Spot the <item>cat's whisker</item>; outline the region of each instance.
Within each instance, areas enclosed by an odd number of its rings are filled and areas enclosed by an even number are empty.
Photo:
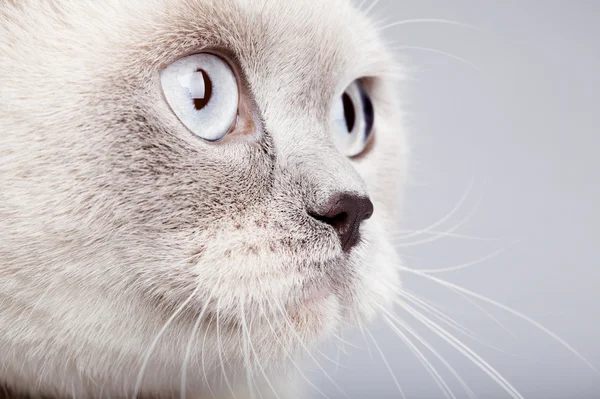
[[[149,347],[143,360],[142,365],[140,369],[134,390],[133,399],[136,399],[139,393],[143,380],[145,372],[151,357],[159,341],[162,337],[168,328],[172,323],[175,319],[183,310],[193,299],[197,294],[200,288],[199,283],[196,288],[192,293],[173,313],[170,318],[166,321],[161,329],[155,338],[151,343]]]
[[[387,313],[388,323],[396,323],[399,327],[404,329],[435,356],[453,375],[465,390],[468,396],[472,398],[476,398],[475,394],[458,373],[442,355],[436,350],[423,338],[405,323],[401,322],[398,318],[393,315],[386,309],[384,309],[384,313]],[[395,326],[390,325],[390,327],[394,329]]]
[[[338,335],[334,333],[332,333],[331,336],[336,339],[340,342],[355,349],[362,350],[363,348],[348,341],[343,339],[343,338]]]
[[[306,346],[302,339],[298,334],[287,314],[287,313],[283,307],[281,307],[279,303],[275,303],[279,308],[279,310],[283,316],[284,320],[287,324],[290,330],[297,340],[297,341],[306,353],[313,361],[319,369],[324,375],[333,385],[337,389],[342,393],[344,397],[349,398],[347,394],[335,381],[326,371]]]
[[[433,354],[450,372],[462,387],[470,398],[475,399],[478,397],[469,386],[458,373],[454,367],[434,348],[423,338],[412,329],[406,325],[401,326],[411,335]]]
[[[399,240],[405,240],[425,233],[437,228],[442,225],[447,221],[451,219],[460,209],[467,199],[473,188],[474,184],[474,179],[472,178],[469,182],[465,191],[461,197],[452,209],[444,216],[437,221],[428,226],[423,229],[414,231],[408,234],[400,235],[395,236],[394,239]]]
[[[217,398],[216,397],[213,391],[207,375],[206,368],[204,352],[205,345],[207,336],[211,326],[213,319],[211,316],[209,319],[209,321],[205,331],[201,347],[201,366],[204,380],[209,391],[213,399]]]
[[[362,9],[365,4],[366,4],[367,0],[362,0],[357,6],[357,7],[362,13]]]
[[[401,230],[397,230],[396,232],[401,234],[401,236],[404,235],[416,233],[423,234],[428,234],[437,236],[453,238],[466,240],[473,241],[502,241],[498,238],[488,237],[484,237],[462,234],[445,231],[430,230],[426,231],[418,230],[409,230],[403,229]]]
[[[241,326],[242,332],[240,339],[241,340],[240,344],[244,366],[244,371],[246,378],[246,383],[249,399],[256,399],[256,393],[255,395],[256,386],[256,382],[254,379],[252,371],[252,366],[250,358],[250,352],[248,343],[248,339],[246,335],[244,330],[244,326]]]
[[[446,342],[468,359],[493,380],[504,390],[514,398],[523,399],[523,397],[497,370],[461,341],[434,322],[403,301],[396,302],[406,311]]]
[[[471,219],[477,212],[482,201],[482,198],[480,197],[466,216],[461,220],[453,226],[448,229],[446,233],[452,233],[456,231],[469,222]],[[433,236],[413,241],[403,242],[397,243],[395,247],[411,247],[418,246],[435,242],[441,240],[445,236],[439,234]]]
[[[242,303],[241,305],[242,323],[242,327],[246,336],[248,337],[248,342],[250,346],[250,349],[254,355],[258,367],[261,373],[267,384],[277,399],[280,399],[280,397],[273,385],[263,366],[260,361],[258,354],[252,343],[252,338],[250,334],[250,329],[246,322],[246,317],[244,314],[244,308]],[[258,393],[262,396],[259,389]]]
[[[432,314],[439,320],[443,322],[444,324],[449,325],[460,333],[489,348],[495,351],[514,357],[521,357],[517,355],[497,347],[484,340],[470,330],[461,325],[453,319],[446,315],[416,296],[409,293],[405,290],[398,294],[420,308],[425,310]],[[492,315],[486,314],[488,316]]]
[[[339,363],[339,361],[337,361],[324,353],[323,351],[319,350],[318,349],[318,354],[333,365],[334,365],[336,369],[336,373],[339,368],[346,369],[346,370],[349,368]]]
[[[366,8],[363,12],[365,15],[369,15],[370,12],[376,7],[380,0],[373,0],[370,6]]]
[[[374,361],[374,357],[372,352],[369,346],[365,332],[365,330],[356,310],[356,308],[354,308],[354,315],[356,322],[358,328],[362,336],[365,343],[366,348],[372,361]]]
[[[186,346],[185,355],[183,359],[181,378],[181,399],[185,399],[187,387],[187,373],[193,345],[196,339],[196,335],[205,315],[208,310],[208,306],[211,300],[212,301],[217,290],[218,283],[216,284],[212,291],[208,295],[206,301],[196,319],[193,326]],[[202,349],[200,354],[204,363],[204,341],[212,320],[209,320],[209,325],[205,332],[202,344]],[[212,392],[205,373],[204,372],[205,381],[210,392]]]
[[[516,334],[503,324],[494,316],[470,298],[461,293],[454,290],[450,289],[452,291],[468,302],[493,322],[496,324],[514,338],[516,338]],[[493,346],[477,337],[478,338],[472,337],[476,340],[484,345],[501,352],[506,353],[512,356],[516,356]],[[443,314],[439,306],[435,306],[425,300],[421,298],[422,299],[418,299],[432,308],[436,309],[441,314]],[[404,289],[402,292],[405,293],[410,294],[409,290]],[[413,292],[413,298],[418,298]]]
[[[277,393],[272,386],[270,380],[264,370],[257,353],[254,348],[248,326],[246,322],[243,299],[240,299],[240,310],[242,333],[244,344],[244,353],[247,383],[250,390],[250,399],[254,399],[255,397],[253,387],[257,388],[255,380],[252,373],[252,366],[250,363],[250,351],[251,351],[258,367],[268,385],[277,397]],[[257,390],[262,399],[262,394],[260,389]]]
[[[460,333],[465,335],[473,339],[479,340],[479,337],[475,333],[463,326],[455,320],[436,309],[413,295],[410,294],[403,290],[404,291],[399,292],[398,294],[418,307],[423,310],[427,312],[442,322]]]
[[[223,358],[222,350],[222,345],[220,333],[219,316],[220,318],[220,298],[216,308],[216,326],[217,344],[217,348],[220,364],[222,374],[221,374],[233,398],[233,399],[237,399],[237,398],[227,375]]]
[[[182,372],[180,384],[180,399],[185,399],[186,395],[187,387],[187,373],[193,345],[196,338],[196,334],[202,321],[205,314],[208,309],[208,306],[214,295],[217,289],[213,289],[207,298],[206,302],[202,308],[192,328],[188,342],[186,346],[186,349],[182,366]],[[201,355],[203,358],[203,351]]]
[[[487,317],[514,338],[516,338],[516,335],[489,312],[475,302],[470,298],[461,293],[451,289],[454,292],[472,305],[480,311]],[[411,301],[417,300],[422,304],[421,307],[425,306],[435,312],[438,319],[441,317],[451,320],[456,323],[456,327],[465,328],[447,316],[441,311],[433,305],[411,293],[405,289],[398,293],[406,299],[412,298]],[[478,342],[492,349],[512,356],[516,356],[492,345],[485,341],[469,330],[465,330],[463,333]],[[410,270],[416,270],[415,268]]]
[[[471,298],[455,290],[453,290],[456,294],[460,296],[479,310],[492,321],[514,338],[517,338],[516,334],[502,323],[501,321],[488,311],[478,304]]]
[[[328,395],[323,392],[305,375],[301,368],[296,362],[290,354],[286,347],[280,340],[278,337],[277,332],[270,321],[269,316],[265,311],[263,306],[259,300],[259,308],[267,324],[273,335],[273,337],[281,348],[285,355],[290,361],[293,367],[298,371],[300,376],[319,394],[326,399],[330,399]]]
[[[465,28],[476,30],[482,32],[486,32],[485,30],[479,27],[470,24],[464,23],[458,21],[445,19],[435,18],[416,18],[414,19],[410,19],[397,21],[377,28],[378,31],[381,32],[391,28],[403,25],[429,23],[459,26]]]
[[[337,354],[338,359],[341,355],[341,353],[342,353],[347,356],[348,356],[348,351],[345,347],[345,341],[337,341],[336,339],[336,344],[338,355]],[[335,338],[334,336],[333,338]]]
[[[482,295],[442,279],[420,272],[416,270],[400,266],[400,270],[408,272],[430,280],[446,287],[462,293],[466,295],[492,305],[513,315],[527,322],[541,331],[559,343],[572,354],[589,367],[593,371],[600,376],[600,371],[586,358],[562,338],[539,322],[524,314],[506,305],[500,303]]]
[[[335,371],[337,375],[339,372],[339,368],[337,365],[338,364],[340,364],[340,360],[342,349],[342,347],[343,343],[337,342],[336,343],[336,361],[336,366]]]
[[[372,341],[376,348],[380,356],[392,378],[402,398],[406,399],[406,396],[388,361],[380,347],[375,338],[369,330],[365,330],[367,334]]]
[[[506,248],[502,248],[487,255],[475,260],[454,266],[442,268],[432,269],[420,269],[421,272],[429,274],[435,274],[452,272],[466,269],[475,266],[479,265],[487,261],[495,258],[506,252]]]
[[[440,305],[440,304],[422,297],[420,297],[413,291],[407,288],[403,287],[402,291],[400,292],[407,294],[408,294],[415,298],[418,298],[419,301],[425,304],[429,307],[436,310],[438,312],[442,314],[444,314],[445,311],[449,309],[447,306]]]
[[[418,46],[407,45],[403,45],[392,48],[392,50],[396,51],[401,50],[415,50],[429,52],[445,56],[456,60],[467,65],[472,68],[479,72],[483,77],[488,77],[488,74],[481,68],[472,62],[467,60],[464,58],[451,53],[440,50],[433,48]]]
[[[396,334],[408,347],[414,355],[418,358],[445,396],[447,398],[457,399],[447,384],[436,369],[426,357],[412,341],[398,328],[394,324],[388,317],[384,316],[385,321]]]

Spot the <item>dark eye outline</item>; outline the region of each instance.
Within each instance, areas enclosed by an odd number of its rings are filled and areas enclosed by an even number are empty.
[[[363,107],[363,111],[365,120],[365,139],[367,142],[372,134],[375,120],[374,106],[370,97],[367,93],[362,84],[359,84],[359,87],[361,95]]]
[[[366,77],[354,81],[348,86],[342,94],[340,99],[342,103],[343,115],[345,123],[345,129],[348,134],[359,134],[363,144],[361,151],[354,154],[344,154],[350,158],[357,158],[369,152],[372,147],[374,139],[372,139],[375,121],[375,111],[373,102],[364,85],[370,84]],[[361,131],[354,131],[360,122]]]

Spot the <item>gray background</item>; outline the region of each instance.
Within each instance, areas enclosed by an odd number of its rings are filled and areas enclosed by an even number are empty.
[[[446,216],[467,192],[461,207],[432,231],[400,240],[397,245],[408,267],[419,269],[445,268],[474,261],[503,250],[499,255],[466,269],[435,275],[498,301],[543,323],[600,368],[600,263],[598,252],[600,217],[599,105],[600,73],[600,1],[463,1],[381,0],[371,13],[384,24],[417,18],[442,18],[476,26],[481,29],[431,22],[398,25],[385,30],[385,36],[411,71],[412,79],[402,88],[412,145],[411,180],[406,188],[405,214],[400,229],[420,231]],[[491,364],[527,398],[600,398],[600,377],[558,343],[522,319],[480,301],[480,309],[456,293],[420,277],[404,273],[405,288],[432,302],[479,337],[479,341],[447,329]],[[346,345],[346,353],[339,353],[340,367],[318,354],[319,362],[350,398],[384,398],[401,397],[374,344],[356,331],[348,331],[343,338],[358,348]],[[444,398],[443,394],[410,349],[381,321],[370,329],[408,398]],[[399,309],[398,314],[439,351],[480,398],[507,398],[511,397],[469,361]],[[426,349],[421,348],[458,398],[468,397],[452,375]],[[330,398],[344,397],[315,365],[307,373]],[[325,347],[324,354],[335,361],[339,354],[334,347]]]

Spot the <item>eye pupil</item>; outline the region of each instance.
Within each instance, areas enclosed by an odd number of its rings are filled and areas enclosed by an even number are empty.
[[[343,104],[344,108],[344,113],[348,132],[352,132],[354,128],[356,121],[355,107],[351,98],[347,93],[344,93],[342,97]]]
[[[210,78],[206,72],[202,69],[197,69],[196,74],[201,74],[203,81],[204,89],[202,94],[193,96],[193,99],[196,110],[200,110],[204,108],[209,102],[212,96],[212,82]]]

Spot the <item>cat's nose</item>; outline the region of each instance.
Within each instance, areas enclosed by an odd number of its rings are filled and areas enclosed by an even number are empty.
[[[320,208],[318,212],[311,214],[316,219],[330,225],[337,231],[342,247],[345,252],[349,252],[358,242],[360,237],[360,228],[361,222],[371,217],[374,210],[374,206],[368,197],[358,195],[350,193],[338,193],[329,198]]]

